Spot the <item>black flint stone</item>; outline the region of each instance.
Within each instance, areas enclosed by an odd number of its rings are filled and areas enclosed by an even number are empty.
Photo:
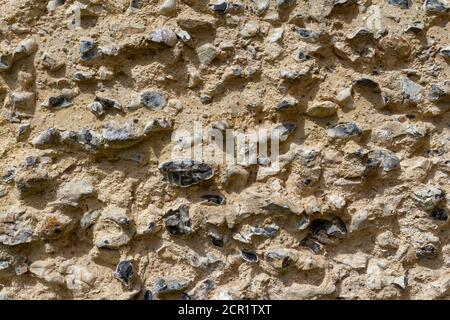
[[[242,250],[241,253],[242,258],[246,261],[249,262],[257,262],[259,260],[257,255],[256,254],[256,253],[244,250]]]
[[[448,211],[444,208],[434,208],[431,214],[431,216],[434,220],[443,221],[447,221],[448,219]]]
[[[117,279],[124,283],[128,287],[131,283],[132,278],[133,274],[133,268],[130,262],[128,261],[121,261],[117,266],[114,275]]]

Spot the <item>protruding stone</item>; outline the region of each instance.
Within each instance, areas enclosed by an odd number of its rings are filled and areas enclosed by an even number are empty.
[[[430,90],[429,89],[428,100],[429,100],[433,102],[450,102],[450,80],[446,80],[441,82],[432,84]]]
[[[94,189],[90,180],[88,179],[83,179],[79,180],[73,180],[65,184],[57,190],[57,200],[48,205],[62,207],[79,207],[80,201],[87,197],[91,196],[94,192]]]
[[[376,170],[380,168],[385,172],[389,172],[400,168],[400,161],[396,155],[391,151],[379,149],[379,150],[370,151],[367,156],[366,166],[366,170],[369,171]]]
[[[171,293],[178,292],[185,290],[187,288],[189,284],[189,280],[182,278],[170,278],[166,277],[164,278],[160,278],[156,281],[154,286],[155,292],[158,295]]]
[[[18,60],[29,56],[36,52],[38,48],[38,46],[35,40],[31,38],[27,38],[19,43],[13,52],[13,58],[16,62]]]
[[[284,111],[295,110],[298,104],[298,100],[295,98],[291,96],[287,96],[280,101],[275,108],[278,111]]]
[[[450,46],[443,48],[440,50],[440,55],[447,59],[450,59]]]
[[[424,7],[425,13],[428,15],[439,15],[444,14],[449,11],[449,8],[443,1],[439,0],[425,0],[423,5]]]
[[[433,210],[439,203],[445,199],[445,194],[444,190],[438,187],[431,185],[424,188],[419,189],[413,192],[412,197],[416,202],[420,204],[423,209],[427,210]]]
[[[217,56],[218,55],[218,51],[215,46],[209,43],[206,43],[196,49],[199,60],[202,65],[207,65],[211,63]]]
[[[117,279],[124,284],[127,288],[131,286],[133,275],[133,267],[130,261],[121,261],[117,266],[114,275],[116,279]]]
[[[191,223],[189,215],[189,207],[185,205],[181,205],[178,209],[174,210],[169,210],[164,217],[164,221],[166,228],[171,235],[187,235],[192,232]]]
[[[56,145],[60,140],[60,133],[57,129],[53,128],[49,128],[41,133],[32,140],[32,145],[36,147],[44,147]]]
[[[127,214],[127,210],[125,209],[114,206],[110,206],[103,211],[94,227],[94,245],[99,248],[103,248],[116,249],[129,243],[135,232],[134,224]]]
[[[145,107],[150,110],[155,110],[164,108],[166,105],[166,100],[165,95],[161,93],[156,91],[144,91],[138,96],[133,97],[130,103],[129,108],[134,110],[140,107]]]
[[[368,89],[374,93],[381,93],[381,89],[378,83],[375,81],[369,78],[363,78],[353,81],[353,86],[356,87],[367,89]]]
[[[57,96],[53,96],[49,97],[48,102],[43,104],[42,106],[46,108],[58,109],[59,108],[65,108],[69,107],[73,105],[73,102],[69,98],[64,95],[59,95]]]
[[[327,134],[330,138],[335,139],[347,139],[360,136],[362,134],[362,130],[360,129],[356,123],[350,122],[346,122],[348,123],[340,123],[328,129],[327,130]]]
[[[388,0],[388,3],[395,6],[399,7],[403,9],[409,9],[411,4],[410,5],[410,0]]]
[[[402,96],[404,101],[406,102],[419,103],[422,101],[423,91],[423,87],[407,78],[408,77],[404,77],[399,81],[401,82],[402,90]]]
[[[203,181],[211,179],[214,175],[214,171],[209,165],[190,160],[177,160],[173,161],[166,162],[160,165],[160,169],[163,173],[170,184],[175,185],[181,187],[188,187],[199,183]]]
[[[332,116],[336,114],[337,106],[334,102],[328,101],[318,101],[309,106],[308,107],[305,113],[309,116],[315,118],[323,118]]]
[[[156,45],[156,47],[163,45],[170,47],[174,47],[178,41],[176,33],[171,29],[164,27],[156,30],[150,33],[147,39],[151,44]]]

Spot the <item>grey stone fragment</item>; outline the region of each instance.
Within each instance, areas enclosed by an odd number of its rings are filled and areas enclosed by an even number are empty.
[[[439,203],[445,199],[445,193],[443,189],[437,186],[429,185],[424,188],[418,189],[413,192],[412,197],[420,206],[426,210],[433,210]]]
[[[85,39],[81,39],[79,44],[80,58],[83,61],[89,61],[94,59],[98,57],[99,55],[95,41],[91,38],[83,38]]]
[[[156,46],[158,48],[159,46],[163,46],[174,47],[178,41],[176,33],[171,29],[166,27],[163,27],[151,32],[148,37],[147,39],[151,44]]]
[[[208,180],[213,177],[214,171],[208,164],[202,163],[190,160],[173,160],[175,161],[164,162],[160,167],[160,169],[170,184],[175,185],[181,187],[188,187],[199,183],[203,181]]]
[[[440,55],[447,59],[450,58],[450,46],[443,48],[440,50]]]
[[[410,0],[388,0],[388,3],[392,5],[397,6],[403,9],[409,9],[411,5]]]
[[[287,140],[290,135],[294,132],[296,128],[296,123],[286,122],[279,125],[275,126],[273,130],[276,131],[279,138],[279,141],[283,142]],[[272,136],[274,133],[273,131]]]
[[[326,219],[316,219],[311,222],[310,227],[311,232],[313,237],[322,243],[326,244],[334,242],[334,239],[346,237],[347,233],[347,228],[345,224],[339,217],[334,217],[330,220]]]
[[[80,220],[80,227],[85,230],[92,226],[97,220],[100,215],[101,211],[99,210],[91,210],[93,211],[88,211],[85,213],[83,215]]]
[[[65,108],[69,107],[73,105],[73,103],[69,98],[64,95],[59,95],[57,96],[53,96],[49,98],[47,103],[43,105],[44,107],[49,108],[57,109],[61,108]]]
[[[449,8],[443,1],[439,0],[425,0],[424,5],[423,4],[426,15],[440,15],[445,13],[449,11]]]
[[[417,34],[423,31],[425,27],[425,25],[423,21],[415,21],[411,23],[406,27],[405,32],[412,32]]]
[[[368,89],[374,93],[381,93],[381,89],[378,83],[375,81],[369,78],[363,78],[353,81],[353,86],[359,88],[363,88]]]
[[[0,243],[1,243],[7,246],[14,246],[25,243],[31,242],[33,238],[33,231],[28,219],[25,215],[25,210],[17,208],[12,208],[0,211]]]
[[[401,83],[403,100],[406,102],[420,103],[422,101],[423,93],[423,87],[420,85],[412,81],[408,78],[407,77],[403,77],[400,81]]]
[[[59,143],[60,139],[60,133],[57,129],[53,128],[49,128],[41,133],[32,140],[32,145],[36,147],[40,147],[53,146]]]
[[[165,95],[161,93],[156,91],[144,91],[137,96],[133,97],[130,103],[129,108],[132,109],[136,109],[140,107],[145,107],[150,110],[155,110],[164,108],[166,105],[166,100]]]
[[[182,278],[159,278],[155,283],[154,288],[157,295],[165,294],[169,293],[178,292],[186,289],[189,285],[189,280]]]
[[[241,256],[244,261],[252,263],[255,263],[259,261],[258,255],[255,253],[251,251],[245,250],[241,250]]]
[[[170,234],[175,235],[187,235],[192,232],[191,223],[189,215],[189,207],[185,205],[181,205],[178,209],[174,210],[169,210],[164,217],[164,221],[166,228]]]
[[[370,151],[367,156],[366,167],[368,171],[380,168],[386,172],[392,171],[400,168],[400,161],[396,155],[391,151],[379,149],[379,150]]]
[[[138,129],[135,123],[131,121],[122,122],[112,121],[107,121],[104,125],[102,132],[102,137],[106,143],[117,143],[132,142],[138,139],[139,135]]]
[[[132,281],[133,275],[133,267],[130,261],[120,261],[116,268],[116,270],[114,274],[115,278],[122,282],[126,287],[130,287]]]
[[[296,30],[298,35],[300,39],[305,41],[307,42],[314,43],[318,41],[320,36],[320,33],[310,30],[303,28],[297,28]]]
[[[38,46],[35,40],[31,38],[27,38],[27,39],[22,40],[13,51],[12,56],[13,54],[13,60],[16,61],[29,56],[36,52],[38,48]]]
[[[346,122],[344,123],[340,123],[328,129],[327,130],[327,134],[330,138],[335,139],[348,139],[348,138],[360,136],[362,134],[362,130],[360,129],[356,123],[350,122]]]

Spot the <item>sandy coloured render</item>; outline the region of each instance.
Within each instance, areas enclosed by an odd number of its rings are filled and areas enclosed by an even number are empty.
[[[450,157],[450,1],[444,0],[125,0],[0,0],[0,298],[5,299],[450,299],[450,239],[448,216]],[[174,150],[204,142],[185,134],[173,141],[173,131],[191,131],[196,121],[209,130],[239,134],[254,130],[277,130],[280,134],[278,166],[274,167],[263,153],[256,153],[254,162],[234,164],[171,158]],[[250,152],[245,146],[235,153],[242,156]]]

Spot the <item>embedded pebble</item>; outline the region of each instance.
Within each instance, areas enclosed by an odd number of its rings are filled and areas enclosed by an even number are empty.
[[[190,160],[178,160],[174,161],[166,162],[160,165],[160,169],[163,173],[170,184],[181,187],[189,187],[193,185],[197,184],[203,181],[208,180],[213,177],[214,171],[209,165],[202,163],[197,162]]]
[[[348,139],[348,138],[360,136],[362,134],[362,130],[359,128],[357,124],[352,122],[347,122],[349,123],[340,123],[328,129],[327,128],[327,133],[330,138],[335,139]]]
[[[2,6],[0,17],[0,129],[0,297],[14,300],[61,299],[165,300],[242,299],[446,300],[450,289],[449,203],[449,161],[450,55],[448,31],[449,0],[330,0],[308,1],[278,0],[167,0],[19,1]]]
[[[120,261],[117,266],[114,274],[115,278],[122,282],[125,286],[129,287],[131,283],[133,275],[133,267],[130,262],[131,261]]]
[[[191,223],[189,215],[189,208],[183,204],[182,206],[175,210],[170,210],[166,213],[164,221],[166,228],[171,235],[186,235],[192,233]]]

